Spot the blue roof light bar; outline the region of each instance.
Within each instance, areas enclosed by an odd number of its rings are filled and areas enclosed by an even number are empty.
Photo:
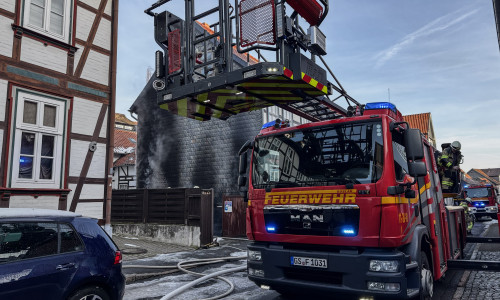
[[[374,102],[372,103],[367,103],[365,106],[365,110],[385,109],[390,109],[395,112],[397,112],[396,106],[393,104],[389,102]]]

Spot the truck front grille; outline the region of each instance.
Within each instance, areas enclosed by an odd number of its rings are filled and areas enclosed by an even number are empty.
[[[359,207],[356,205],[270,205],[264,207],[264,217],[267,231],[272,233],[302,235],[329,236],[356,236],[359,228]]]

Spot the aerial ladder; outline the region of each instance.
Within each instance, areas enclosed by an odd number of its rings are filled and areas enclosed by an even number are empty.
[[[337,118],[355,113],[360,104],[347,93],[326,63],[323,57],[326,53],[326,38],[319,28],[328,13],[328,0],[236,0],[231,4],[229,0],[217,0],[217,6],[196,14],[195,0],[184,0],[183,16],[178,16],[167,10],[157,13],[152,12],[171,0],[159,0],[144,12],[154,18],[156,42],[162,50],[156,51],[155,79],[151,81],[157,95],[157,104],[171,113],[201,121],[206,121],[215,118],[224,120],[234,115],[275,105],[312,122]],[[344,99],[347,105],[340,106],[338,101]],[[334,82],[327,80],[327,69]],[[307,24],[307,31],[300,25]]]

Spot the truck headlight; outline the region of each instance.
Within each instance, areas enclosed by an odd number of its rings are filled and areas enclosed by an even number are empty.
[[[392,283],[374,282],[370,282],[370,280],[367,284],[367,286],[368,290],[383,291],[397,292],[401,290],[400,285],[399,283]]]
[[[471,213],[476,213],[477,212],[477,208],[475,207],[468,207],[468,212]]]
[[[486,207],[486,211],[495,213],[498,212],[498,208],[495,206],[489,206],[491,207]]]
[[[261,261],[262,259],[261,251],[248,250],[248,260],[253,261]]]
[[[399,262],[397,261],[374,260],[373,260],[370,260],[369,270],[371,271],[378,272],[398,272],[399,266]]]

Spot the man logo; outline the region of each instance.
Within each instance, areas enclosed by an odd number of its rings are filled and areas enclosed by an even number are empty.
[[[303,215],[297,214],[299,215],[290,215],[290,221],[293,222],[297,222],[312,223],[310,222],[317,223],[322,223],[324,222],[324,218],[322,214],[321,215],[311,214],[313,215],[309,215],[305,214]]]

